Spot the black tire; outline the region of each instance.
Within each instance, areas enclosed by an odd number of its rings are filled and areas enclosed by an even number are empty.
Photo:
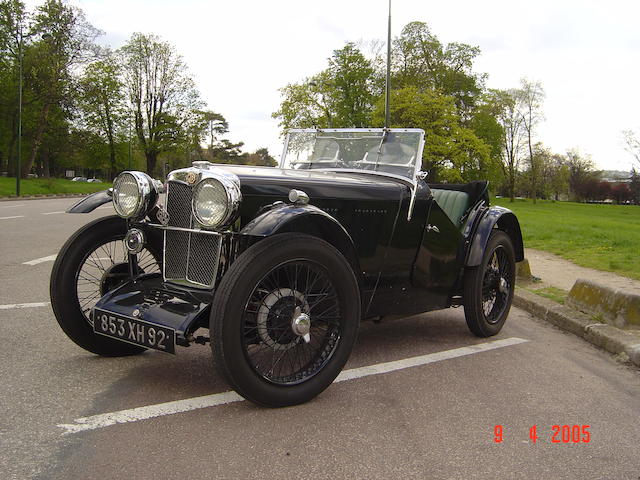
[[[294,233],[284,233],[262,240],[245,251],[229,268],[216,291],[210,318],[211,344],[216,366],[234,389],[245,398],[261,406],[281,407],[303,403],[315,397],[330,385],[344,367],[356,340],[360,317],[360,294],[357,280],[347,260],[331,245],[316,237]],[[305,312],[309,314],[311,328],[308,342],[293,330],[293,319]],[[272,367],[267,371],[269,360]]]
[[[464,277],[464,290],[463,297],[465,317],[469,330],[475,335],[481,337],[487,337],[495,335],[500,332],[508,316],[513,298],[515,283],[515,257],[513,245],[510,238],[504,231],[494,230],[491,234],[485,250],[481,264],[476,267],[467,268]]]
[[[110,216],[95,220],[82,227],[69,238],[60,251],[53,266],[50,283],[50,294],[52,307],[56,318],[62,329],[71,340],[87,351],[104,356],[124,356],[138,354],[144,351],[144,348],[132,345],[94,333],[90,318],[82,311],[90,306],[88,302],[79,300],[78,285],[80,274],[89,257],[102,246],[107,245],[111,242],[122,240],[128,229],[125,220],[116,216]],[[159,256],[154,247],[146,246],[155,261],[159,266]],[[93,295],[89,301],[95,303],[100,296]],[[105,278],[101,278],[101,287],[106,287]]]

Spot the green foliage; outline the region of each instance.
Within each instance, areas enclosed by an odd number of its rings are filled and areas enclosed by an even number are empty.
[[[119,137],[124,137],[127,120],[127,112],[123,94],[123,86],[119,73],[119,67],[114,56],[108,53],[103,60],[96,61],[87,67],[79,82],[79,101],[81,108],[82,118],[88,131],[95,132],[98,143],[108,146],[108,163],[111,178],[118,170],[116,162],[116,144]]]
[[[133,107],[136,136],[147,160],[147,172],[153,175],[155,171],[158,157],[161,153],[175,149],[184,141],[185,133],[189,132],[193,135],[192,130],[203,123],[197,112],[201,110],[203,105],[192,78],[188,75],[186,66],[182,58],[169,43],[162,41],[158,36],[135,33],[120,51],[124,73],[124,81],[130,102]]]
[[[428,89],[435,90],[445,95],[453,97],[459,114],[466,119],[475,107],[477,99],[483,90],[485,75],[476,74],[473,70],[473,62],[480,53],[480,48],[461,43],[449,43],[445,47],[431,31],[426,23],[414,21],[406,25],[402,30],[401,34],[393,43],[393,77],[392,84],[399,88],[403,88],[411,86],[421,89]]]
[[[318,74],[299,83],[288,84],[280,90],[283,98],[280,109],[272,114],[273,118],[279,119],[279,125],[284,130],[292,128],[341,128],[370,126],[370,118],[373,99],[373,77],[374,71],[371,65],[354,44],[348,43],[343,49],[335,50],[327,68]]]
[[[490,151],[488,146],[474,134],[472,130],[461,125],[454,99],[429,90],[421,92],[416,87],[409,87],[392,91],[390,105],[390,115],[391,127],[413,128],[421,128],[425,130],[426,138],[422,162],[422,169],[429,172],[430,181],[462,182],[485,177],[490,163]],[[384,118],[384,102],[381,98],[376,107],[373,114],[374,123],[382,122]]]

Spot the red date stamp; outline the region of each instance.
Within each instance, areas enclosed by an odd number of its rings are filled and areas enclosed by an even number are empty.
[[[548,438],[551,443],[560,443],[567,444],[572,443],[576,444],[583,443],[590,443],[591,439],[590,425],[552,425],[550,431],[542,430],[540,433],[537,425],[533,425],[529,430],[529,439],[534,444],[543,437]],[[501,425],[494,425],[494,443],[503,443],[505,436],[505,428]]]

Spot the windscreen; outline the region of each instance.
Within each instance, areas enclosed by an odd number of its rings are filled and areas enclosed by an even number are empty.
[[[355,129],[338,131],[318,130],[291,131],[288,135],[286,150],[283,155],[281,167],[291,169],[344,169],[383,172],[401,176],[414,180],[417,162],[421,163],[421,151],[423,132],[419,130],[410,130],[392,129],[387,131],[377,130]]]

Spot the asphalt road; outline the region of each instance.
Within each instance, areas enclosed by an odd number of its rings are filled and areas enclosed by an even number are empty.
[[[399,362],[396,370],[335,383],[314,401],[297,407],[269,411],[241,400],[164,416],[172,408],[151,406],[230,390],[212,368],[209,346],[180,348],[176,357],[154,352],[127,358],[100,358],[82,351],[62,334],[48,305],[17,309],[16,304],[47,302],[52,257],[73,231],[92,218],[112,213],[108,206],[88,215],[59,214],[75,199],[0,202],[0,323],[4,339],[0,353],[0,477],[53,479],[276,478],[419,478],[423,479],[546,478],[640,479],[640,375],[637,369],[617,363],[612,356],[515,308],[502,332],[493,339],[477,339],[468,333],[461,308],[380,324],[364,323],[347,369],[357,372],[376,372],[358,368],[411,358],[430,354],[421,365],[406,368],[409,362]],[[58,424],[82,425],[80,418],[133,409],[123,415],[133,421],[70,433]],[[553,443],[553,425],[589,425],[590,442],[562,443],[562,429]],[[495,443],[494,426],[502,425],[503,442]],[[529,437],[529,429],[536,424],[539,439],[534,443]],[[506,341],[497,348],[487,349],[495,339]],[[135,420],[141,413],[152,418]]]

